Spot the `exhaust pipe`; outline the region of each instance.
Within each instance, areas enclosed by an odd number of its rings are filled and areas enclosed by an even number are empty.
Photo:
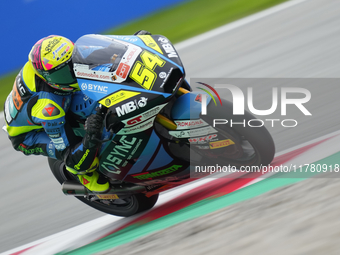
[[[65,195],[77,196],[81,196],[88,195],[88,191],[84,186],[79,183],[71,181],[65,181],[62,185],[62,190]]]
[[[130,195],[143,192],[147,190],[144,186],[132,185],[127,185],[123,186],[123,185],[111,187],[107,192],[98,194],[90,191],[87,189],[81,184],[77,182],[73,181],[65,181],[62,185],[62,190],[65,195],[76,196],[95,195],[99,196],[100,195]]]

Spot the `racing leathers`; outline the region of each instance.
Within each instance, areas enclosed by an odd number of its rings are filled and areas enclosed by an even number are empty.
[[[26,155],[42,155],[64,161],[67,169],[74,174],[85,174],[92,172],[91,174],[77,176],[84,186],[92,190],[100,192],[107,190],[109,186],[108,182],[97,183],[99,177],[97,172],[93,172],[98,166],[98,160],[97,156],[99,144],[91,140],[95,131],[97,138],[100,134],[100,127],[96,126],[87,133],[84,138],[75,135],[66,118],[67,113],[71,104],[72,93],[59,90],[53,88],[35,74],[33,69],[29,63],[26,63],[15,79],[14,86],[5,103],[4,112],[6,123],[6,129],[14,149],[22,152]],[[93,125],[90,120],[89,126]],[[96,119],[92,121],[101,121]]]

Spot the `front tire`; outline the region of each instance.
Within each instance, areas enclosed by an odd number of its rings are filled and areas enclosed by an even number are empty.
[[[127,217],[152,208],[158,200],[158,194],[151,197],[146,197],[144,194],[140,193],[139,194],[135,194],[123,199],[112,200],[110,203],[106,203],[110,200],[99,200],[91,201],[85,197],[81,197],[77,196],[76,198],[88,205],[96,209],[105,213],[114,215],[119,216]],[[64,162],[49,157],[48,162],[51,170],[53,174],[60,184],[61,184],[67,180],[75,180],[75,178],[66,170]]]

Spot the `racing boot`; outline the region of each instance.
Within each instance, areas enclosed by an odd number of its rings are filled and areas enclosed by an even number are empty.
[[[110,185],[106,179],[96,171],[93,171],[93,172],[82,175],[77,175],[78,178],[81,184],[83,184],[87,189],[91,191],[100,193],[104,192],[108,190]]]
[[[88,170],[79,172],[72,168],[67,166],[66,167],[67,170],[78,178],[81,184],[85,186],[88,190],[95,192],[101,193],[105,192],[109,189],[110,185],[106,178],[96,171],[99,165],[99,161],[97,156],[91,165],[91,166]]]

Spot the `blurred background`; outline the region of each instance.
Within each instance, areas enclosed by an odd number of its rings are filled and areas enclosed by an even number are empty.
[[[42,0],[16,0],[12,1],[2,1],[0,5],[2,12],[2,31],[1,49],[7,49],[2,52],[2,57],[8,61],[1,61],[0,68],[0,75],[2,75],[20,68],[27,60],[27,55],[34,43],[43,37],[53,34],[62,35],[74,41],[84,34],[106,32],[111,29],[140,18],[151,13],[182,2],[184,0],[173,0],[155,1],[149,0],[141,1],[133,0],[129,1],[128,5],[122,1],[101,0],[98,2],[88,0],[80,1],[73,1],[61,0],[52,4]]]
[[[198,43],[186,44],[181,41],[287,1],[280,0],[203,0],[125,1],[101,0],[95,1],[83,0],[48,2],[41,0],[13,0],[1,2],[1,35],[2,60],[0,64],[0,111],[3,111],[3,103],[13,85],[14,77],[27,60],[27,56],[34,43],[41,38],[51,34],[59,34],[67,37],[74,41],[84,34],[96,33],[126,35],[144,29],[156,34],[163,34],[174,42],[186,69],[188,78],[323,78],[333,79],[330,87],[325,85],[328,79],[318,81],[311,87],[313,100],[312,110],[313,118],[301,121],[298,128],[287,130],[269,130],[273,137],[278,151],[282,151],[336,131],[340,130],[339,105],[340,88],[335,78],[339,78],[340,62],[339,50],[340,40],[340,3],[336,0],[293,0],[294,4],[290,7],[244,25],[221,33],[217,36],[202,40]],[[27,157],[13,150],[5,133],[1,132],[0,139],[0,161],[2,165],[0,171],[1,208],[0,213],[0,252],[10,249],[61,231],[104,215],[86,206],[72,198],[63,195],[58,184],[48,168],[46,158],[32,156]],[[326,205],[320,206],[317,202],[304,208],[306,200],[324,201],[324,204],[332,204],[332,212],[339,211],[340,205],[336,196],[329,197],[338,187],[337,180],[330,178],[326,180],[315,179],[310,181],[300,189],[296,187],[292,190],[278,191],[254,202],[234,208],[232,214],[226,212],[219,216],[228,218],[233,225],[230,217],[241,215],[242,220],[228,230],[234,237],[234,250],[229,251],[236,253],[243,247],[250,255],[256,246],[261,252],[270,246],[273,252],[277,252],[274,245],[257,246],[262,240],[269,239],[273,243],[281,245],[281,253],[286,248],[293,252],[295,247],[300,247],[302,253],[310,250],[311,244],[317,237],[319,242],[314,244],[323,247],[335,246],[339,231],[340,221],[335,213],[322,217]],[[265,222],[264,212],[271,218],[271,208],[276,206],[276,201],[280,201],[276,212],[278,216],[272,226],[256,225],[257,219],[261,218]],[[299,233],[303,233],[304,243],[291,243],[290,247],[285,246],[285,241],[293,235],[297,239],[301,237]],[[260,88],[259,107],[267,102],[269,92]],[[210,221],[206,218],[204,227],[208,233],[201,238],[208,240],[209,235]],[[251,212],[253,225],[250,234],[247,221],[248,211]],[[292,220],[280,221],[289,212],[297,228],[289,224]],[[332,238],[323,238],[317,235],[321,231],[332,233]],[[221,254],[225,254],[225,239],[220,242]],[[299,215],[294,216],[295,210],[299,205]],[[260,206],[263,201],[272,201],[264,206]],[[311,194],[312,189],[319,191]],[[266,232],[259,232],[265,228]]]
[[[213,0],[208,2],[201,0],[166,0],[162,1],[148,0],[143,1],[131,0],[127,2],[123,1],[101,0],[97,2],[89,0],[79,0],[73,1],[61,0],[53,4],[48,4],[42,0],[14,0],[0,2],[1,14],[1,39],[0,44],[4,61],[0,61],[0,110],[2,110],[4,102],[13,85],[13,80],[17,73],[28,59],[28,54],[35,42],[44,37],[53,34],[62,35],[74,41],[85,34],[95,33],[125,35],[130,35],[141,29],[147,30],[155,34],[163,34],[175,43],[248,15],[282,2],[284,0],[263,0],[251,1],[241,0],[233,1]]]

